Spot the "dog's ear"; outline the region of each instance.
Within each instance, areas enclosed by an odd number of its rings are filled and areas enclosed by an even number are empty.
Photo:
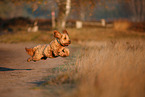
[[[68,32],[65,30],[63,30],[63,33],[68,35]]]
[[[59,38],[60,40],[61,36],[61,33],[55,30],[54,32],[54,36],[55,38]]]

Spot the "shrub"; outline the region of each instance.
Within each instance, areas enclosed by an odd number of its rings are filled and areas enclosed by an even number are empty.
[[[114,29],[117,30],[127,30],[131,27],[131,23],[127,20],[123,19],[118,20],[114,21]]]

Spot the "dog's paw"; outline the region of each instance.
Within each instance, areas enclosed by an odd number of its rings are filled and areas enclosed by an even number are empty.
[[[36,60],[32,60],[35,62],[36,62]]]
[[[44,56],[44,57],[41,58],[41,60],[46,60],[48,58]]]
[[[30,57],[28,60],[27,58],[27,62],[30,62],[31,61]]]

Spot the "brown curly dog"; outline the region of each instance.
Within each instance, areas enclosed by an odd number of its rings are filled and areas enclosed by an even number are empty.
[[[57,32],[59,31],[54,31],[54,35],[55,39],[53,41],[52,40],[50,44],[44,45],[38,45],[32,48],[25,48],[26,51],[31,57],[27,59],[28,62],[33,61],[37,61],[43,59],[41,60],[46,60],[48,58],[54,58],[60,56],[64,57],[69,56],[69,52],[70,53],[68,48],[64,47],[67,46],[71,43],[71,42],[69,38],[68,33],[65,29],[63,32],[64,33]]]

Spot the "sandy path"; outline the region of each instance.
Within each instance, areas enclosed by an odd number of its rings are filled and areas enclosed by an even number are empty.
[[[24,51],[25,46],[30,47],[36,44],[27,43],[11,44],[6,44],[0,43],[0,97],[44,97],[43,90],[35,89],[31,89],[36,85],[35,83],[39,81],[43,81],[42,79],[50,74],[48,71],[48,69],[55,67],[64,63],[65,59],[60,57],[53,59],[48,59],[44,61],[32,62],[28,62],[26,61],[29,56],[29,55],[26,54],[25,49]]]

